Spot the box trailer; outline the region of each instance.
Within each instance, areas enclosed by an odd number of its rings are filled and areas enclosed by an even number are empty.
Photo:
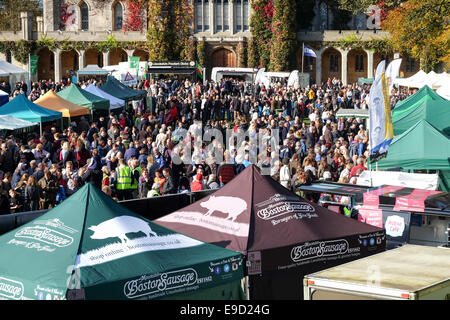
[[[403,246],[315,273],[305,276],[303,280],[304,300],[450,300],[450,249],[446,247],[435,247],[407,244]]]

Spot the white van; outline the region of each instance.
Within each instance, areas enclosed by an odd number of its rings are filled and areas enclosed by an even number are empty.
[[[219,67],[213,67],[211,73],[211,80],[215,82],[219,82],[222,78],[227,77],[231,77],[239,79],[249,83],[253,83],[258,69],[250,68],[239,68]]]

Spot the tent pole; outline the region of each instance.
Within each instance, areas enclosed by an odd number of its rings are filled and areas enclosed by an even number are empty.
[[[40,136],[42,136],[42,122],[40,122]]]
[[[250,300],[249,283],[249,278],[247,275],[245,278],[245,293],[247,300]]]

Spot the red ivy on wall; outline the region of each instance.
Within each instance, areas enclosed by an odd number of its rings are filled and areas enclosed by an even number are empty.
[[[60,20],[60,24],[59,26],[60,30],[65,30],[65,28],[69,20],[75,13],[75,11],[72,11],[68,12],[69,4],[67,3],[61,3],[60,9],[61,8]]]
[[[126,4],[127,8],[127,14],[124,20],[124,24],[123,29],[125,31],[141,31],[144,27],[144,20],[143,16],[144,16],[143,12],[145,1],[143,0],[127,0]]]

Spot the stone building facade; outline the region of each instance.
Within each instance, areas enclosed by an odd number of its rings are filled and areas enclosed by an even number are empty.
[[[43,16],[33,18],[29,13],[21,12],[22,32],[0,32],[0,40],[33,40],[52,39],[56,41],[106,41],[111,35],[118,41],[135,41],[145,43],[147,36],[147,5],[142,6],[142,25],[139,31],[125,31],[124,24],[128,11],[127,0],[43,0]],[[298,50],[296,55],[297,69],[309,73],[314,82],[320,83],[334,77],[342,79],[344,83],[356,82],[360,77],[371,78],[379,61],[383,59],[391,60],[400,56],[397,52],[386,56],[381,53],[369,50],[357,49],[348,50],[330,45],[341,39],[351,36],[364,40],[387,37],[387,32],[380,30],[367,30],[367,16],[362,14],[351,17],[344,30],[333,30],[333,21],[335,13],[327,7],[326,1],[316,0],[314,6],[314,17],[308,29],[298,31],[297,38],[300,49],[302,43],[310,44],[318,58],[306,57],[302,62],[302,49]],[[250,28],[250,19],[252,12],[251,0],[191,0],[193,11],[191,37],[198,42],[204,41],[208,71],[208,75],[212,67],[246,67],[245,57],[240,52],[252,35]],[[148,60],[148,53],[143,49],[119,49],[100,51],[93,49],[84,50],[80,49],[64,50],[43,48],[33,54],[39,55],[38,74],[33,80],[47,79],[51,78],[57,81],[69,76],[79,69],[89,64],[96,64],[100,66],[115,65],[122,61],[127,61],[129,56],[140,56],[142,60]],[[407,77],[415,73],[420,69],[419,62],[407,57],[402,57],[401,76]],[[17,62],[9,53],[3,53],[0,57],[26,69],[30,67]],[[32,30],[32,18],[37,20],[37,31]]]

